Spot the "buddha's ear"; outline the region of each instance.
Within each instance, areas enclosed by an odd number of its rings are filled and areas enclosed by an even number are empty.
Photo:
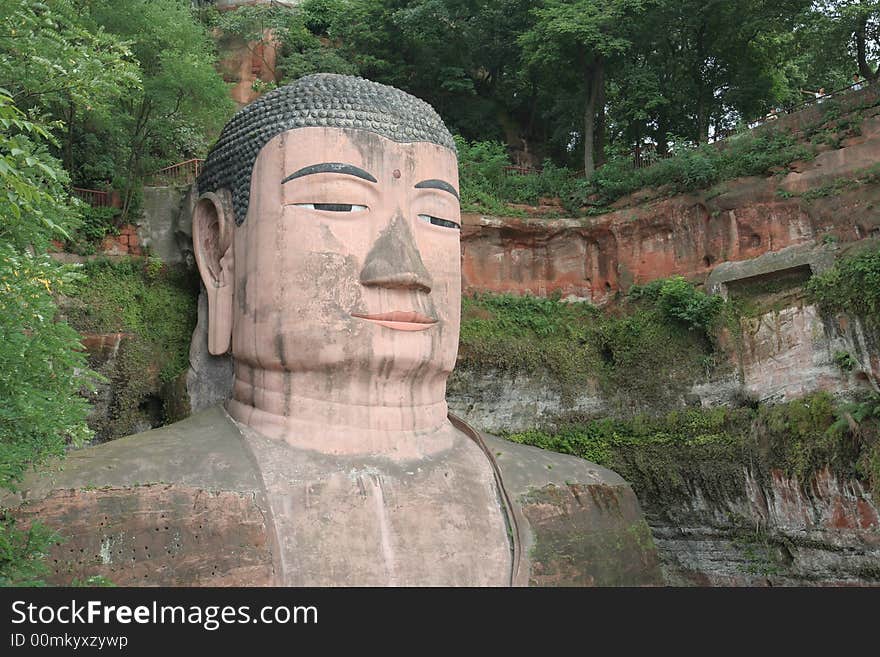
[[[193,219],[193,248],[199,271],[207,292],[208,308],[208,349],[211,354],[220,355],[229,351],[232,334],[234,271],[233,240],[233,211],[230,203],[223,191],[218,194],[208,192],[201,195],[196,204]]]

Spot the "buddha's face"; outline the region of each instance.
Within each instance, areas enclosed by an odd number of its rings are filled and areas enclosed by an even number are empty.
[[[280,133],[262,148],[254,165],[248,212],[244,224],[234,229],[234,289],[232,295],[232,349],[235,359],[264,370],[325,371],[338,377],[358,376],[366,381],[399,380],[439,381],[447,376],[455,364],[460,321],[460,274],[458,178],[456,155],[449,149],[429,143],[398,143],[365,131],[312,127]]]

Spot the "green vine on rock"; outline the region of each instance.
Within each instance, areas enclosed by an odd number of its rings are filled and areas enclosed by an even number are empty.
[[[80,288],[68,313],[71,324],[81,332],[99,334],[118,333],[124,335],[112,371],[104,372],[114,386],[109,418],[98,419],[98,432],[104,439],[127,435],[140,429],[144,421],[142,406],[153,397],[161,397],[163,386],[174,381],[188,369],[190,342],[196,319],[197,280],[194,274],[177,267],[167,267],[156,257],[145,258],[128,258],[115,261],[103,258],[88,262],[85,267],[86,282]]]
[[[720,311],[721,298],[708,296],[681,279],[669,279],[662,293],[654,286],[612,306],[600,309],[587,302],[564,302],[558,297],[547,297],[481,294],[463,299],[459,360],[463,368],[546,374],[552,385],[558,388],[564,401],[570,401],[577,393],[597,387],[615,408],[628,415],[645,409],[675,407],[687,387],[706,373],[707,363],[713,363],[714,344],[706,327],[714,326]]]
[[[687,409],[656,416],[641,415],[630,419],[607,418],[564,425],[554,430],[533,430],[506,435],[510,440],[581,457],[612,469],[629,481],[645,505],[660,512],[674,505],[691,500],[697,488],[708,501],[721,509],[746,495],[745,478],[747,470],[766,483],[771,469],[778,469],[798,480],[808,495],[810,478],[826,467],[843,479],[863,481],[880,502],[880,396],[874,394],[859,402],[839,403],[823,392],[782,404],[735,408]]]
[[[840,259],[833,268],[813,276],[806,285],[808,295],[812,301],[818,304],[823,311],[830,314],[845,313],[860,317],[876,324],[880,315],[880,248],[874,248]]]

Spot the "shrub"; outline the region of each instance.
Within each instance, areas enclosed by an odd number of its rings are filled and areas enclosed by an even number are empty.
[[[813,151],[795,141],[791,135],[779,131],[766,134],[749,134],[737,136],[720,145],[702,145],[696,148],[679,146],[675,155],[642,169],[634,169],[629,155],[618,156],[594,173],[578,190],[579,200],[584,201],[591,196],[596,196],[600,204],[607,204],[642,188],[667,186],[672,193],[689,192],[710,187],[718,182],[743,176],[764,175],[775,167],[784,166],[795,160],[812,157]]]
[[[149,345],[163,382],[171,381],[187,369],[190,340],[196,319],[196,288],[195,277],[179,270],[165,267],[160,259],[153,257],[147,259],[129,258],[114,262],[108,259],[96,259],[86,264],[85,270],[86,283],[79,288],[76,294],[82,303],[70,313],[70,322],[80,330],[102,333],[117,332],[130,332]]]
[[[72,232],[71,236],[66,245],[67,250],[83,255],[90,255],[96,252],[98,246],[106,235],[117,233],[116,219],[120,211],[116,208],[100,207],[94,207],[80,202],[79,206],[82,214],[82,222],[76,230]]]
[[[679,410],[656,416],[639,415],[629,420],[607,418],[564,425],[553,431],[533,430],[507,435],[509,440],[582,457],[615,470],[630,482],[643,501],[661,511],[664,503],[692,499],[692,486],[698,486],[704,496],[724,509],[729,509],[727,501],[745,496],[745,473],[748,468],[756,477],[768,479],[771,469],[780,469],[799,480],[806,490],[811,476],[827,466],[839,476],[865,481],[880,500],[880,397],[875,394],[860,402],[838,404],[825,392],[777,405],[759,405],[755,408],[723,408]]]
[[[831,313],[846,312],[876,322],[880,316],[880,249],[876,248],[865,252],[839,260],[833,268],[812,277],[806,285],[808,296],[826,312]]]
[[[709,333],[721,312],[724,302],[720,296],[706,294],[679,276],[666,279],[659,279],[642,286],[633,286],[628,294],[631,299],[645,299],[655,304],[667,319],[681,322],[691,330],[700,330]]]
[[[664,187],[669,193],[685,193],[707,188],[721,181],[744,176],[765,175],[775,168],[784,166],[797,159],[807,159],[813,156],[813,150],[799,143],[789,134],[781,132],[738,135],[721,144],[699,146],[677,145],[674,156],[658,161],[649,167],[634,169],[630,154],[615,154],[606,164],[595,171],[589,179],[576,178],[572,171],[545,161],[542,172],[525,175],[507,175],[504,168],[510,165],[505,146],[494,141],[471,142],[455,136],[459,159],[462,206],[464,210],[502,214],[517,214],[505,207],[506,203],[536,203],[540,197],[553,197],[561,199],[565,208],[572,213],[586,205],[602,207],[640,189]]]
[[[53,294],[67,292],[77,277],[73,267],[60,265],[45,254],[52,239],[67,239],[79,220],[74,206],[69,202],[65,188],[69,179],[58,161],[49,154],[47,145],[53,141],[46,128],[25,119],[7,94],[0,91],[0,248],[0,488],[13,488],[27,469],[53,455],[63,454],[66,444],[82,444],[91,434],[85,422],[89,404],[77,392],[91,380],[76,332],[58,318]],[[0,516],[0,583],[34,583],[39,577],[38,563],[47,542],[47,533],[35,525],[25,532],[15,527],[7,515]]]
[[[556,166],[549,160],[545,161],[541,172],[524,174],[508,173],[504,168],[511,165],[505,146],[499,142],[489,141],[469,142],[457,135],[455,139],[459,158],[460,186],[462,207],[464,211],[489,212],[500,214],[519,214],[514,210],[506,207],[505,203],[536,204],[541,197],[568,198],[574,185],[573,173],[566,168]]]
[[[701,333],[684,329],[680,321],[668,318],[652,304],[627,304],[612,312],[602,311],[586,302],[565,303],[556,298],[483,294],[463,299],[460,351],[460,361],[464,368],[490,368],[504,371],[546,374],[565,399],[598,385],[613,406],[628,414],[637,409],[674,404],[684,388],[705,371],[705,360],[710,346]],[[651,371],[653,376],[643,376],[644,371]]]

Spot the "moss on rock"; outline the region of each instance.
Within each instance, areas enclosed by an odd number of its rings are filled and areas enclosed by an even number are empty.
[[[179,380],[186,373],[191,336],[196,322],[198,283],[195,273],[180,267],[168,267],[155,258],[129,258],[117,260],[102,258],[87,262],[84,268],[85,279],[66,311],[68,322],[81,333],[99,334],[124,333],[116,356],[100,364],[100,370],[110,385],[108,408],[91,419],[99,439],[112,439],[184,417],[187,413],[185,400],[176,398],[180,391]]]

